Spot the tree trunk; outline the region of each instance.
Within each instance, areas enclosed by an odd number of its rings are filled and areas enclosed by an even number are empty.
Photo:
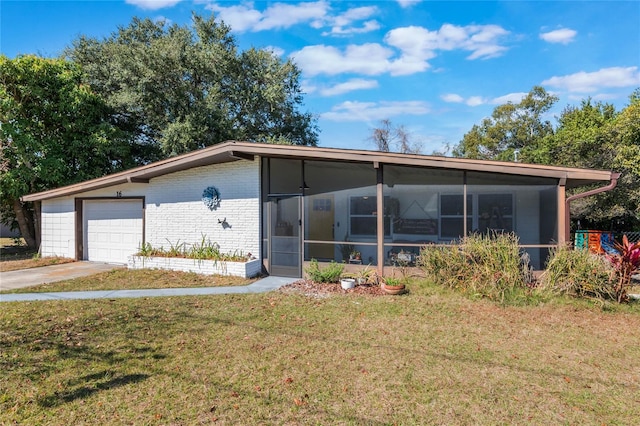
[[[36,244],[37,249],[39,254],[43,254],[41,252],[41,202],[37,201],[33,203],[34,207],[33,212],[33,224],[34,236]]]
[[[35,235],[35,230],[33,223],[32,213],[18,198],[13,201],[13,208],[19,227],[21,234],[29,248],[36,250],[38,246]]]

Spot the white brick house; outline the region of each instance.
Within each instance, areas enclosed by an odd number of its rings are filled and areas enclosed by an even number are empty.
[[[381,273],[399,252],[414,253],[423,245],[447,243],[470,232],[493,230],[512,231],[519,235],[523,247],[540,268],[549,249],[565,242],[567,233],[565,188],[598,182],[614,182],[618,174],[604,171],[378,152],[232,142],[218,145],[123,172],[24,197],[23,202],[41,202],[42,256],[56,255],[87,260],[123,263],[146,242],[155,247],[198,243],[204,238],[219,244],[221,251],[250,253],[261,259],[266,272],[279,275],[301,276],[304,263],[313,258],[375,265]],[[213,187],[220,193],[220,203],[212,210],[203,201],[203,191]],[[360,261],[350,260],[345,249],[360,253]]]

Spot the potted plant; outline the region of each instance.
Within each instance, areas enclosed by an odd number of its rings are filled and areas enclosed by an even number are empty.
[[[355,287],[356,280],[353,278],[348,277],[344,277],[340,279],[341,288],[345,290],[352,289]]]
[[[364,269],[361,269],[355,273],[355,276],[356,284],[361,285],[367,284],[371,280],[373,273],[372,269],[371,271],[368,264]]]
[[[361,259],[361,254],[359,251],[355,250],[353,250],[350,254],[350,260],[355,260],[360,261]]]
[[[339,249],[341,253],[343,261],[347,262],[350,258],[351,253],[355,250],[355,249],[354,245],[346,243],[346,242],[348,238],[348,234],[345,238],[345,243],[340,245],[339,244]]]
[[[382,277],[381,282],[381,286],[384,291],[388,294],[395,295],[404,293],[405,289],[405,285],[400,278],[390,277]]]

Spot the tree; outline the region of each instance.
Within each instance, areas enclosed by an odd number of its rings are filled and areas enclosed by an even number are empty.
[[[620,229],[632,229],[640,226],[640,88],[631,95],[629,105],[617,113],[612,105],[586,99],[578,106],[568,106],[562,111],[555,128],[549,122],[540,120],[542,115],[558,100],[540,88],[535,87],[518,105],[510,103],[496,107],[491,119],[485,119],[480,126],[475,125],[454,150],[454,155],[479,158],[513,161],[516,150],[520,153],[520,160],[527,162],[560,166],[590,168],[616,171],[622,173],[616,189],[596,196],[577,200],[572,205],[572,217],[581,220],[583,225],[601,229],[610,229],[613,223],[620,223]]]
[[[403,125],[395,126],[390,119],[384,119],[379,121],[379,126],[373,129],[368,139],[375,144],[378,151],[387,152],[395,151],[395,152],[415,154],[420,152],[420,145],[412,142],[409,134]]]
[[[538,150],[538,146],[542,139],[553,133],[553,125],[548,121],[543,121],[542,117],[553,105],[559,98],[549,94],[541,86],[535,86],[519,103],[515,104],[511,102],[496,107],[493,112],[491,118],[485,118],[480,125],[474,125],[469,133],[464,135],[462,140],[453,152],[454,156],[481,159],[491,159],[507,161],[513,161],[516,157],[523,161],[530,161],[530,157]]]
[[[593,220],[610,221],[614,218],[623,222],[619,225],[621,229],[633,230],[640,230],[640,89],[636,89],[630,97],[630,102],[606,127],[606,141],[602,146],[600,157],[603,161],[603,168],[623,173],[615,190],[604,194],[593,209],[588,210],[586,217]]]
[[[111,121],[112,112],[98,95],[93,93],[87,85],[82,84],[82,71],[77,65],[58,59],[46,59],[34,56],[21,56],[12,60],[2,55],[0,61],[0,181],[1,194],[0,211],[4,223],[17,224],[24,239],[31,248],[37,248],[39,244],[39,232],[37,206],[20,202],[20,197],[29,193],[42,191],[96,177],[135,165],[135,158],[140,155],[126,133],[117,128]]]
[[[608,167],[612,162],[609,154],[606,159],[601,156],[601,149],[608,139],[606,128],[614,119],[617,114],[613,105],[599,102],[594,103],[590,98],[581,102],[580,106],[567,106],[562,112],[558,119],[558,123],[554,133],[547,135],[538,145],[538,149],[530,154],[530,160],[535,163],[551,164],[572,167],[597,168]]]
[[[303,101],[299,80],[300,72],[291,60],[283,61],[269,51],[252,49],[240,53],[227,25],[194,14],[192,27],[134,18],[129,26],[120,29],[104,40],[80,37],[67,52],[68,57],[84,66],[90,86],[119,112],[119,119],[137,132],[138,138],[157,148],[162,156],[172,156],[232,139],[260,142],[283,141],[299,145],[317,145],[317,128],[313,116],[298,110]]]
[[[583,100],[579,106],[570,106],[564,109],[559,118],[555,133],[545,138],[534,158],[534,162],[571,167],[578,167],[611,170],[622,173],[616,189],[599,195],[578,200],[572,204],[572,215],[581,221],[582,225],[599,229],[609,229],[618,222],[621,229],[632,229],[640,224],[640,99],[639,90],[630,97],[630,104],[617,113],[613,105],[600,102],[594,102],[590,99]]]

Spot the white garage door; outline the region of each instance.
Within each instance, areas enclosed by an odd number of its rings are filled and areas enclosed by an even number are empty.
[[[92,261],[98,261],[114,263],[126,263],[128,256],[137,252],[142,243],[143,213],[141,200],[85,200],[83,212],[84,224],[84,259]]]

